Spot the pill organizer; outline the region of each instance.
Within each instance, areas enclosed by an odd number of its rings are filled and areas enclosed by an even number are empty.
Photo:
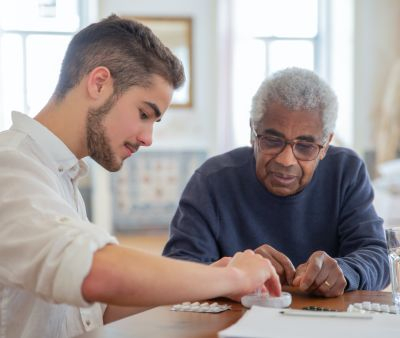
[[[231,308],[231,306],[226,304],[220,304],[216,302],[210,304],[207,302],[202,303],[198,302],[182,302],[184,303],[172,305],[171,309],[172,311],[189,312],[196,312],[213,313],[217,313],[232,309]]]
[[[360,303],[354,303],[349,305],[347,309],[347,312],[372,313],[381,313],[400,314],[400,308],[393,305],[374,303],[367,301],[364,302]]]
[[[244,296],[240,299],[243,306],[250,308],[254,305],[265,307],[279,308],[283,308],[287,307],[291,304],[292,300],[291,294],[287,292],[282,292],[280,297],[272,297],[267,294],[263,294],[257,293]]]

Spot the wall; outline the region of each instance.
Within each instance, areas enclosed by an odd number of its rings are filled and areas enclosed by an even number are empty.
[[[119,0],[100,0],[98,11],[101,18],[113,13],[120,15],[145,16],[187,16],[192,17],[193,23],[193,68],[194,106],[190,109],[169,109],[162,122],[155,128],[153,148],[180,149],[205,149],[210,153],[214,152],[215,137],[216,133],[215,127],[217,119],[216,106],[216,36],[215,31],[216,1],[212,0],[150,0],[137,0],[133,1]]]
[[[97,8],[98,17],[103,18],[113,13],[123,16],[169,16],[173,17],[182,16],[192,18],[193,78],[193,107],[188,109],[169,109],[164,116],[161,123],[156,125],[154,129],[153,145],[147,149],[141,149],[141,152],[147,151],[151,152],[160,150],[171,151],[181,150],[188,151],[204,151],[209,155],[216,153],[217,125],[217,113],[216,108],[217,104],[216,47],[216,10],[217,2],[213,0],[150,0],[137,0],[133,1],[121,0],[99,0]],[[110,189],[111,185],[110,174],[94,163],[92,182],[93,189],[92,200],[93,217],[95,222],[111,230],[112,216],[112,198]]]
[[[354,145],[357,151],[363,155],[367,152],[374,149],[374,130],[376,123],[374,117],[378,115],[386,82],[391,67],[400,56],[400,1],[396,0],[355,0],[355,36],[354,67],[355,71],[354,108]]]

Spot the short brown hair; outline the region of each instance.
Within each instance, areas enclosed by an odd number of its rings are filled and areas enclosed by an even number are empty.
[[[185,79],[182,63],[153,33],[149,28],[136,21],[121,18],[114,14],[99,22],[89,25],[74,36],[67,49],[62,65],[58,83],[54,95],[56,99],[62,99],[68,91],[78,84],[84,76],[96,67],[103,66],[109,69],[114,82],[114,93],[118,96],[132,86],[148,87],[151,83],[151,76],[156,74],[162,77],[176,89],[182,85]]]

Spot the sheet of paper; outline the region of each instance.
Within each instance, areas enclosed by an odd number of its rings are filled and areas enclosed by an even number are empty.
[[[371,319],[345,318],[333,318],[290,316],[281,314],[282,309],[277,309],[253,306],[237,323],[218,333],[220,338],[287,338],[311,338],[315,337],[321,338],[356,337],[370,338],[385,337],[393,338],[400,337],[400,315],[386,314],[374,314]]]

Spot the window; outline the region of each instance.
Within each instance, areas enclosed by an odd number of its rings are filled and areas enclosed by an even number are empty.
[[[232,109],[233,113],[233,146],[248,145],[250,140],[249,123],[249,113],[252,98],[259,86],[266,76],[284,68],[294,66],[310,69],[316,72],[329,83],[337,94],[339,99],[340,109],[336,131],[336,139],[345,145],[352,146],[352,113],[351,88],[352,84],[351,23],[352,1],[344,0],[327,1],[323,0],[234,0],[232,5],[233,49]]]
[[[0,131],[9,128],[11,124],[11,110],[17,110],[32,116],[36,115],[50,97],[57,82],[63,56],[70,40],[75,32],[80,28],[80,10],[78,0],[15,0],[0,2],[0,71],[2,75],[0,79]]]

